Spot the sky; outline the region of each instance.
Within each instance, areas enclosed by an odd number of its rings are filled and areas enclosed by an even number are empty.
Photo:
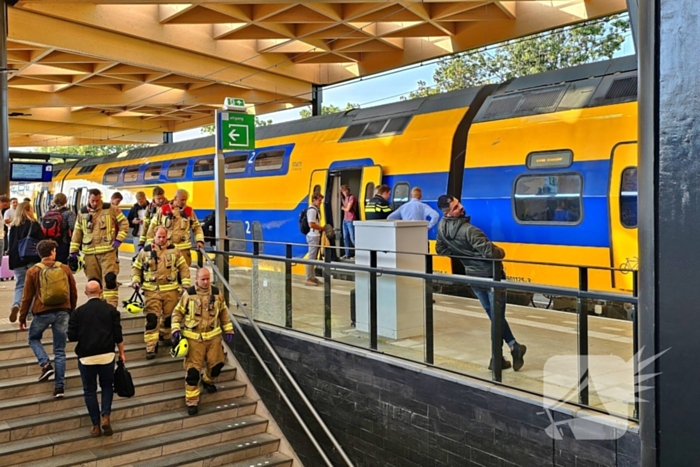
[[[433,84],[433,74],[438,65],[434,60],[422,65],[412,65],[389,72],[346,82],[339,85],[329,86],[323,90],[323,105],[334,105],[343,109],[347,103],[359,104],[362,108],[375,106],[398,101],[401,96],[408,97],[409,92],[417,90],[417,81],[424,80],[429,86]],[[299,119],[301,107],[262,115],[261,119],[272,120],[274,124]],[[175,142],[196,138],[202,136],[200,128],[178,132],[173,135]],[[628,34],[622,47],[614,56],[620,57],[634,54],[634,46],[631,34]]]

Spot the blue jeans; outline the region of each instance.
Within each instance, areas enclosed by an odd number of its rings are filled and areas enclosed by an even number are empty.
[[[499,296],[499,306],[502,318],[502,337],[505,343],[510,346],[514,345],[516,341],[509,326],[505,317],[506,301],[506,296],[505,289],[497,289]],[[494,295],[491,289],[476,287],[472,287],[472,289],[479,300],[482,306],[491,320],[494,319],[491,312],[493,305]]]
[[[26,275],[28,270],[33,264],[31,265],[18,267],[13,270],[16,280],[15,284],[14,297],[13,305],[21,305],[21,301],[23,293]]]
[[[110,415],[113,396],[114,372],[114,361],[110,363],[102,365],[84,365],[79,362],[78,366],[82,380],[85,403],[93,425],[100,425],[100,415]],[[97,381],[98,377],[101,390],[101,395],[102,409],[100,409],[97,398]]]
[[[354,228],[353,221],[347,221],[343,220],[343,240],[345,248],[345,256],[350,257],[356,256],[354,250],[351,250],[350,247],[355,247],[355,241]]]
[[[35,315],[29,328],[28,335],[28,342],[41,367],[50,362],[50,360],[41,342],[43,334],[50,326],[52,330],[55,373],[55,387],[60,388],[64,387],[64,381],[66,361],[66,357],[65,350],[67,337],[66,336],[69,318],[69,313],[66,311],[49,311]]]

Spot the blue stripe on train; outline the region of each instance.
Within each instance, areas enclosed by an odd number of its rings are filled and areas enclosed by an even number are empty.
[[[609,224],[608,188],[610,161],[577,162],[567,169],[537,170],[529,170],[522,166],[512,166],[466,169],[464,173],[464,184],[462,201],[468,215],[472,215],[472,223],[482,229],[490,239],[496,242],[543,244],[594,247],[610,247]],[[579,172],[583,177],[582,221],[575,225],[544,225],[522,224],[515,220],[512,197],[516,179],[522,175],[538,175]]]

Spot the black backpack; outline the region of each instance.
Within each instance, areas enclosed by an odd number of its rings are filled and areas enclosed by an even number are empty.
[[[307,214],[309,209],[314,209],[318,212],[317,208],[313,206],[310,206],[302,210],[299,217],[299,227],[300,231],[303,235],[307,235],[311,230],[311,228],[308,222],[308,218]]]

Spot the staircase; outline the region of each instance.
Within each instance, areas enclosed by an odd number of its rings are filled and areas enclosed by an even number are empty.
[[[167,349],[160,349],[157,359],[146,361],[143,340],[144,317],[122,314],[122,323],[128,368],[136,385],[136,396],[127,400],[114,395],[111,418],[114,436],[92,438],[89,433],[91,422],[84,404],[81,381],[74,352],[75,343],[68,343],[67,350],[65,398],[56,400],[52,397],[53,381],[37,382],[40,369],[26,341],[27,331],[0,330],[0,466],[123,466],[156,467],[182,466],[289,467],[293,466],[293,455],[274,424],[261,414],[266,413],[254,390],[238,380],[236,369],[227,365],[219,378],[218,392],[209,395],[203,390],[198,416],[188,416],[184,398],[184,375],[182,359],[171,359]],[[50,330],[44,335],[47,353],[52,353]]]

